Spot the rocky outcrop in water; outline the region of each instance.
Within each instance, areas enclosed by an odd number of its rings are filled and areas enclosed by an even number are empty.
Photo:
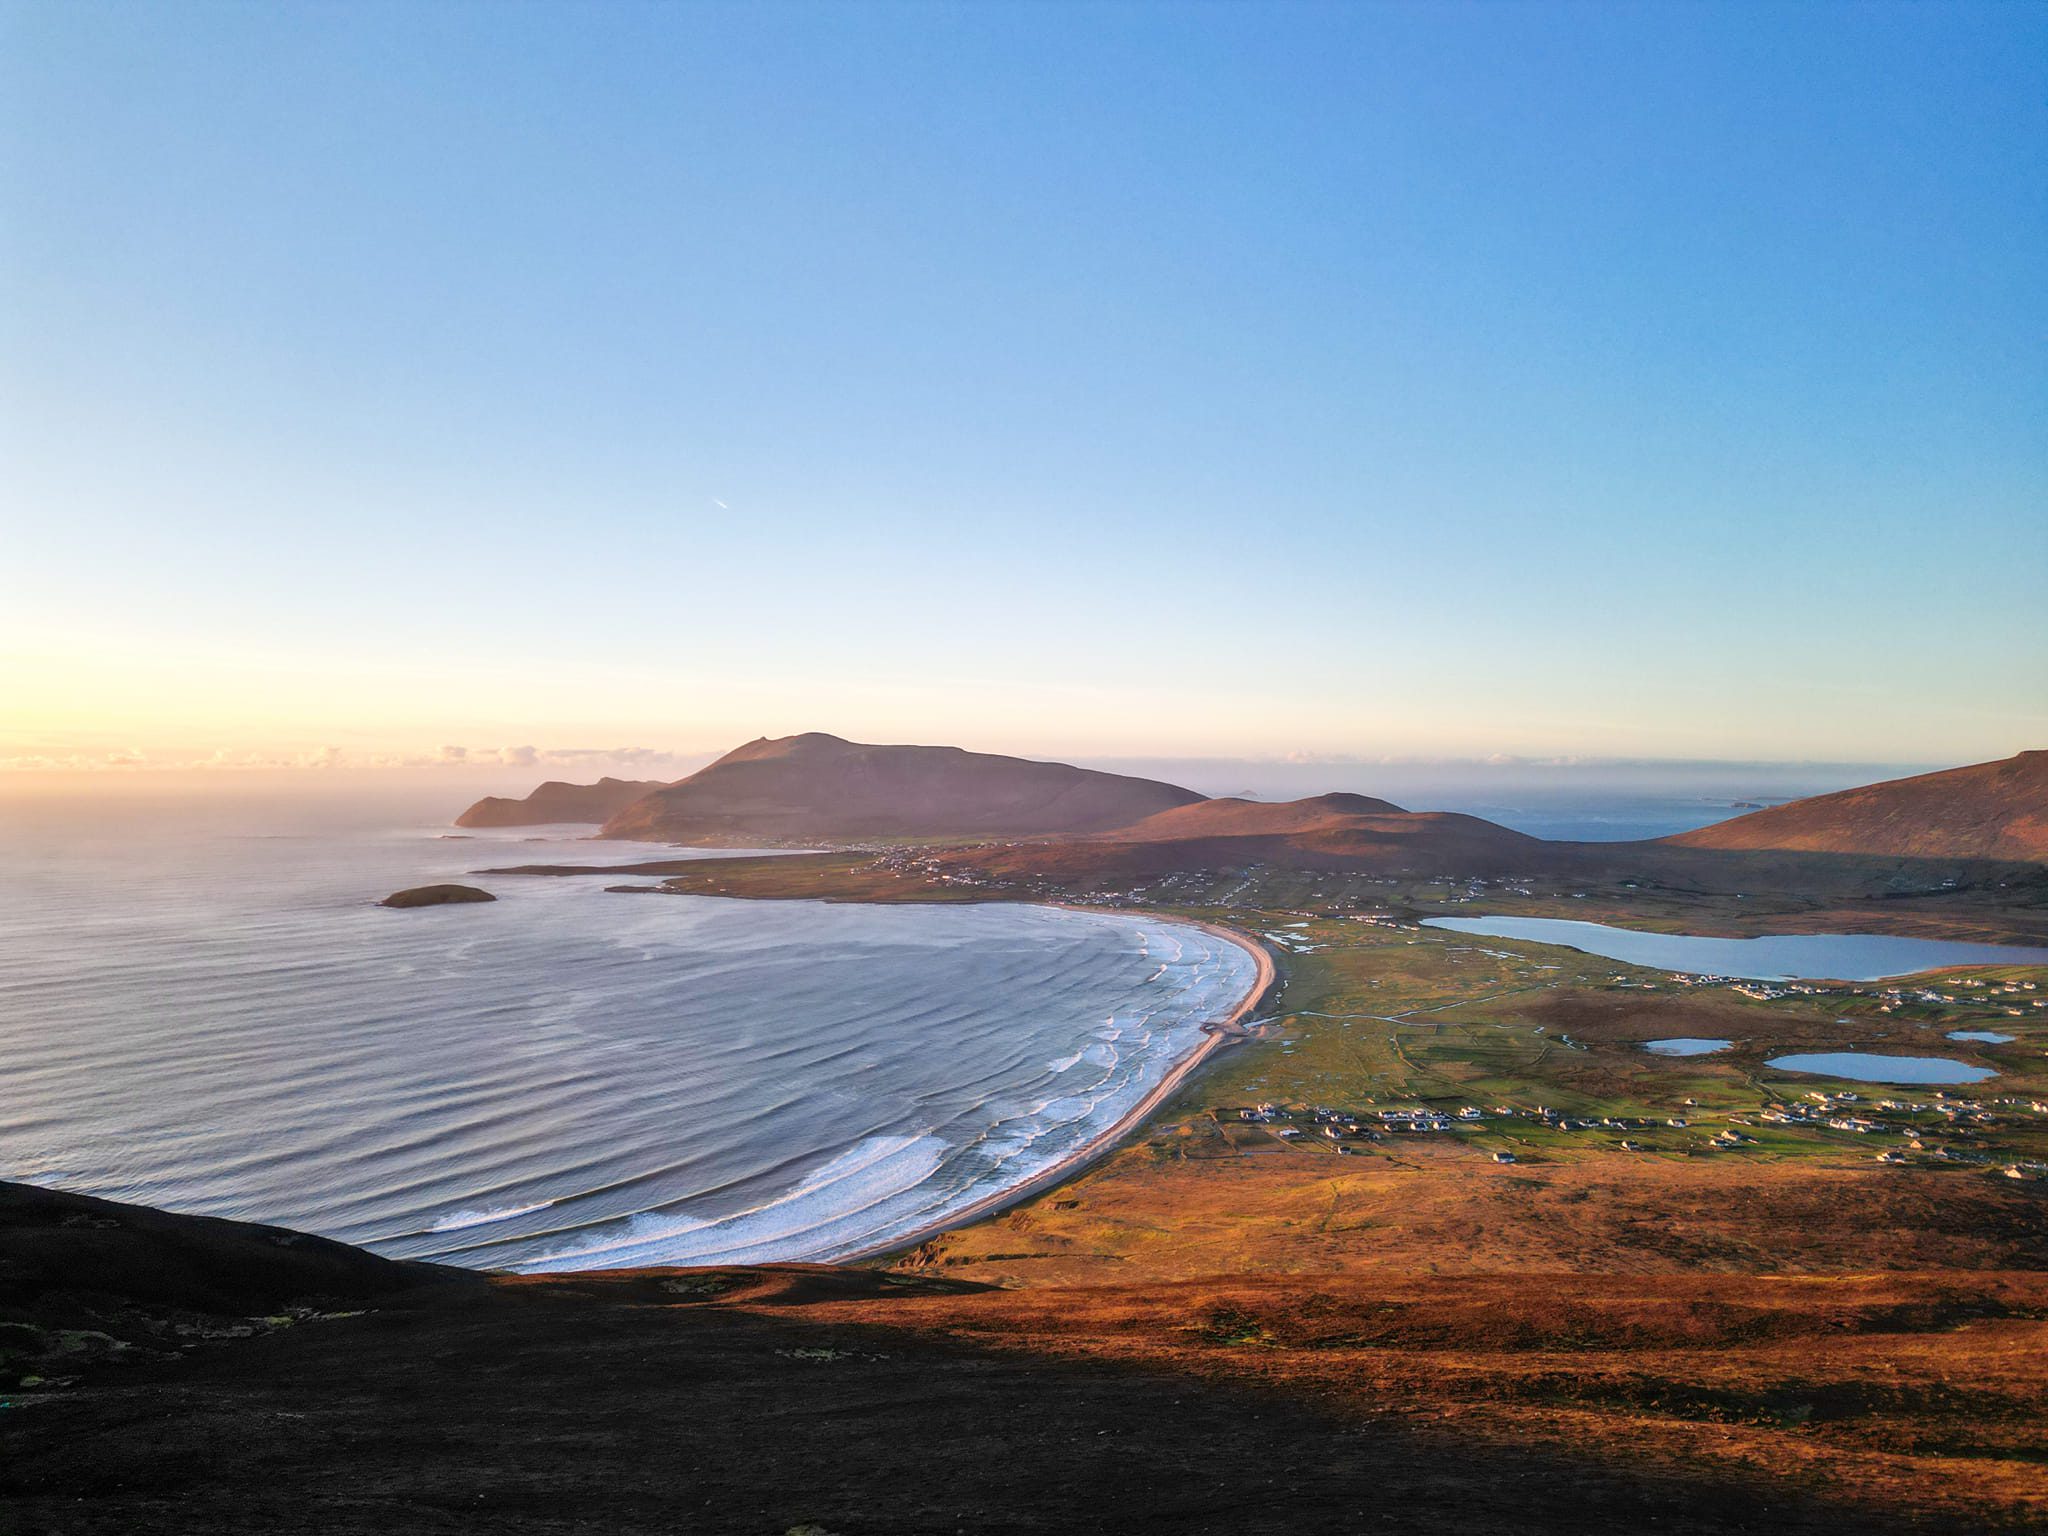
[[[491,902],[497,899],[494,895],[478,888],[452,883],[444,883],[402,890],[385,898],[379,905],[391,908],[412,908],[456,904]]]

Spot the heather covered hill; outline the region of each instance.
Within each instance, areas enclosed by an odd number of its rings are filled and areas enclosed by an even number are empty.
[[[457,817],[455,825],[467,828],[488,828],[565,823],[602,823],[642,796],[665,787],[665,781],[629,781],[605,776],[594,784],[582,785],[559,781],[546,781],[523,799],[491,796],[478,801]]]
[[[1792,802],[1666,839],[1669,844],[1691,848],[1825,852],[1927,859],[1962,859],[2048,863],[2048,751],[2036,750],[1998,761],[1885,782]]]
[[[971,752],[952,747],[868,745],[813,733],[748,743],[684,780],[639,798],[606,821],[601,835],[713,846],[886,838],[934,838],[1087,834],[1128,825],[1161,811],[1202,801],[1201,795],[1174,785],[1061,764]]]
[[[1306,869],[1343,869],[1408,874],[1430,873],[1497,874],[1549,866],[1567,859],[1578,845],[1552,843],[1461,813],[1407,812],[1382,800],[1341,792],[1276,804],[1233,799],[1211,800],[1163,812],[1133,825],[1085,838],[1037,841],[975,852],[977,863],[1002,874],[1147,876],[1175,871],[1268,865]]]
[[[1385,800],[1340,791],[1287,802],[1269,802],[1236,797],[1212,799],[1162,812],[1125,830],[1124,835],[1137,840],[1157,840],[1193,836],[1263,836],[1309,832],[1338,828],[1361,816],[1401,816],[1409,813]]]

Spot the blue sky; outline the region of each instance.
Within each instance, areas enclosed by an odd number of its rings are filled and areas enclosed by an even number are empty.
[[[1968,761],[2048,742],[2048,11],[2036,6],[129,5],[0,5],[0,702],[0,761],[397,760],[444,745],[706,749],[798,729],[1066,754],[1566,755]]]

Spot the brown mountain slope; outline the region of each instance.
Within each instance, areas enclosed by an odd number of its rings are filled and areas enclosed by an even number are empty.
[[[494,796],[481,799],[456,818],[455,826],[481,828],[570,823],[602,823],[629,804],[652,791],[664,788],[666,781],[628,781],[605,776],[594,784],[581,785],[558,781],[545,782],[521,800]]]
[[[1197,802],[1203,797],[1178,786],[1058,764],[971,752],[950,747],[868,745],[812,733],[749,743],[689,777],[637,800],[606,821],[601,836],[717,845],[894,838],[1084,834],[1127,825],[1160,811]]]
[[[1672,845],[1694,848],[1809,851],[1937,859],[1981,859],[2048,863],[2048,751],[2035,750],[1999,761],[1896,780],[1792,802],[1664,840]]]
[[[1309,798],[1278,803],[1235,798],[1212,799],[1164,811],[1122,831],[1121,835],[1132,840],[1159,840],[1198,836],[1250,836],[1295,834],[1341,827],[1360,816],[1409,814],[1390,802],[1351,793],[1329,793]]]
[[[1299,801],[1267,803],[1231,799],[1207,801],[1162,812],[1136,824],[1085,838],[1025,842],[1007,848],[975,850],[976,865],[1002,875],[1147,876],[1182,870],[1235,868],[1261,864],[1300,868],[1370,870],[1391,873],[1499,873],[1531,869],[1555,862],[1569,845],[1551,844],[1466,814],[1406,812],[1384,801],[1349,794],[1329,794]]]

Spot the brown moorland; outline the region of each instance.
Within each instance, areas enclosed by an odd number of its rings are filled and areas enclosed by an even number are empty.
[[[0,1509],[23,1532],[567,1532],[839,1533],[1245,1531],[1411,1526],[1419,1518],[1521,1532],[2025,1530],[2048,1516],[2040,1355],[2048,1340],[2048,1279],[2004,1271],[1816,1277],[1334,1274],[1002,1289],[926,1274],[772,1265],[758,1269],[658,1270],[390,1287],[373,1266],[355,1284],[322,1273],[325,1305],[248,1321],[232,1314],[255,1297],[144,1299],[161,1327],[157,1347],[118,1352],[67,1385],[0,1395]],[[75,1209],[133,1241],[237,1245],[234,1233],[178,1234],[179,1219],[93,1201]],[[112,1286],[96,1277],[82,1305],[109,1309]],[[13,1243],[16,1206],[0,1199],[0,1231]]]
[[[1668,839],[1673,845],[1692,848],[1800,850],[1918,858],[2048,862],[2048,750],[2034,750],[2002,760],[1865,786],[1768,808]]]

